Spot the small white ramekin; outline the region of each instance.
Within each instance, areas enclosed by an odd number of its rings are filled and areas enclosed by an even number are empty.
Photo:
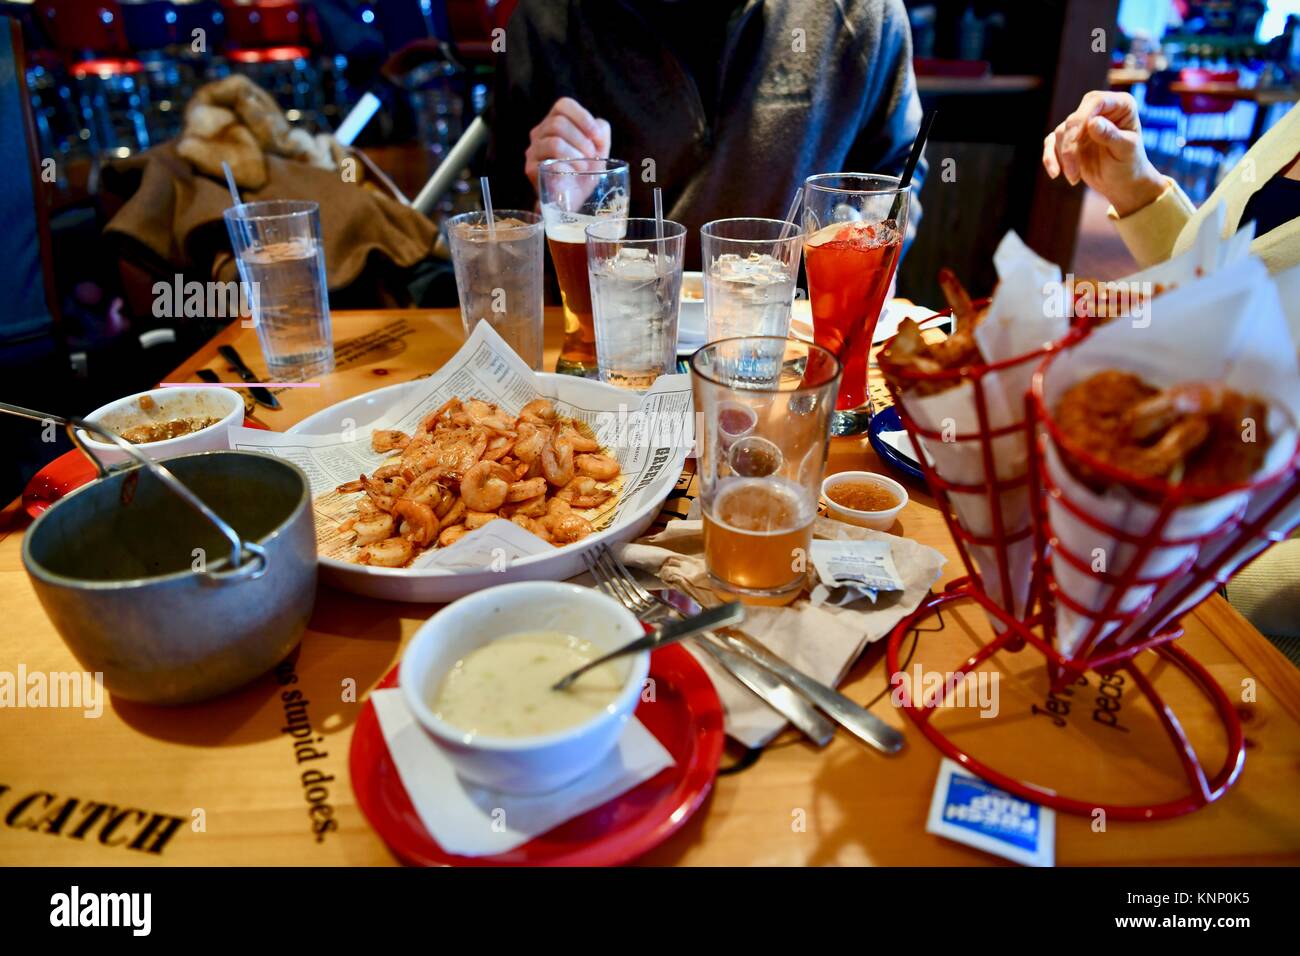
[[[229,449],[228,433],[233,426],[242,424],[244,416],[244,400],[239,393],[231,389],[208,387],[167,387],[130,395],[105,405],[85,416],[85,420],[119,433],[136,424],[180,418],[209,417],[218,419],[215,423],[192,433],[156,442],[140,443],[136,447],[150,458],[157,460],[184,454]],[[106,465],[119,463],[132,458],[115,444],[81,431],[77,434],[86,446]],[[139,402],[142,396],[148,396],[155,406],[149,411],[140,410]]]
[[[883,475],[864,471],[846,471],[827,476],[822,483],[821,493],[831,516],[845,522],[870,529],[884,531],[892,527],[898,515],[908,502],[909,498],[907,491],[900,483]],[[898,500],[898,504],[891,509],[871,512],[847,508],[834,501],[829,494],[829,490],[836,485],[847,481],[870,482],[889,490]]]

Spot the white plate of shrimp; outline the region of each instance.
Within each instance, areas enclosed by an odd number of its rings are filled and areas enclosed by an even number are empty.
[[[319,566],[327,583],[367,596],[403,601],[446,602],[483,588],[516,580],[564,580],[584,571],[582,553],[598,545],[619,543],[635,538],[649,527],[681,473],[686,448],[644,488],[638,486],[637,505],[609,515],[625,484],[618,463],[587,429],[559,416],[548,399],[529,402],[515,415],[474,398],[456,399],[426,416],[410,434],[375,429],[388,413],[427,386],[419,380],[383,388],[341,402],[298,423],[287,431],[296,435],[336,435],[343,420],[354,423],[358,435],[370,435],[374,452],[392,455],[369,473],[336,489],[354,499],[358,508],[347,530],[355,535],[356,549],[347,557],[322,554]],[[446,549],[490,522],[488,533],[517,542],[522,528],[535,550],[540,538],[542,550],[489,566],[480,560],[455,567],[423,566],[417,559],[426,551]],[[581,408],[602,408],[627,401],[628,393],[597,381],[542,373],[535,376],[541,393]]]

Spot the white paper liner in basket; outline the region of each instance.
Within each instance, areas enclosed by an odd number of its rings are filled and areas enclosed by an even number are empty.
[[[1064,336],[1069,331],[1069,309],[1051,308],[1046,296],[1059,293],[1062,278],[1059,268],[1038,257],[1013,233],[1008,233],[1000,243],[994,258],[1000,281],[984,319],[974,332],[983,360],[991,364],[1029,353]],[[1034,544],[1029,531],[1031,516],[1027,484],[1001,492],[995,500],[991,492],[948,492],[958,524],[971,535],[987,538],[994,534],[994,505],[999,509],[1004,536],[1022,535],[1008,545],[1005,555],[1012,595],[1005,596],[999,571],[1000,556],[992,547],[968,543],[966,547],[990,598],[1017,618],[1024,615],[1033,568]],[[980,432],[973,384],[967,382],[934,395],[920,396],[903,389],[899,397],[911,419],[923,429],[947,435],[974,435]],[[1025,422],[1024,395],[1037,362],[1029,361],[1020,366],[986,374],[982,380],[990,430],[997,430]],[[977,441],[938,441],[917,436],[939,477],[951,483],[979,485],[985,481],[982,444]],[[993,472],[1000,482],[1026,477],[1029,454],[1023,429],[992,440]],[[994,626],[1001,630],[1002,624],[993,618]]]
[[[1182,284],[1153,302],[1149,326],[1117,319],[1053,361],[1045,376],[1043,397],[1050,413],[1066,389],[1100,371],[1118,369],[1134,373],[1153,386],[1162,388],[1185,382],[1218,381],[1239,392],[1261,398],[1270,406],[1266,429],[1272,440],[1257,478],[1284,470],[1296,450],[1295,423],[1300,416],[1300,373],[1276,286],[1259,260],[1245,258],[1231,268]],[[1098,494],[1073,478],[1063,465],[1060,454],[1049,439],[1046,458],[1048,473],[1066,497],[1091,517],[1133,536],[1142,536],[1159,516],[1159,505],[1141,501],[1119,485]],[[1059,544],[1081,559],[1097,558],[1098,567],[1112,575],[1124,573],[1139,547],[1078,520],[1056,499],[1048,499],[1048,515]],[[1189,538],[1215,531],[1248,507],[1258,514],[1272,488],[1253,501],[1245,490],[1175,509],[1169,518],[1161,539]],[[1051,569],[1060,589],[1080,605],[1099,615],[1113,595],[1113,585],[1099,576],[1077,569],[1058,553],[1051,554]],[[1153,547],[1137,573],[1144,579],[1173,572],[1190,560],[1205,560],[1215,547],[1227,551],[1231,535],[1204,546],[1194,543]],[[1064,655],[1072,656],[1094,625],[1093,619],[1057,602],[1055,647]],[[1133,611],[1153,596],[1154,585],[1136,585],[1122,596],[1116,611]],[[1117,635],[1118,623],[1106,622],[1099,633],[1121,645],[1142,629],[1129,627]],[[1181,574],[1160,588],[1177,588],[1184,579]],[[1244,551],[1249,545],[1234,540],[1231,551]]]

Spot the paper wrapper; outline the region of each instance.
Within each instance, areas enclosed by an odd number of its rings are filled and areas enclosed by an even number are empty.
[[[1295,423],[1300,414],[1300,377],[1294,349],[1278,346],[1291,341],[1278,289],[1259,260],[1246,259],[1206,277],[1183,283],[1154,301],[1149,325],[1119,319],[1103,327],[1053,362],[1044,381],[1044,399],[1050,412],[1067,388],[1097,372],[1113,369],[1130,371],[1160,389],[1185,382],[1218,381],[1245,395],[1258,396],[1270,406],[1266,430],[1272,441],[1257,478],[1285,470],[1296,449]],[[1252,545],[1224,526],[1241,511],[1258,514],[1280,487],[1253,496],[1244,490],[1179,508],[1170,515],[1162,539],[1186,539],[1224,528],[1223,536],[1206,542],[1152,547],[1137,570],[1143,579],[1175,572],[1188,561],[1204,562],[1227,553],[1245,558]],[[1067,499],[1098,521],[1136,537],[1147,533],[1160,514],[1160,505],[1139,500],[1123,487],[1111,486],[1099,494],[1075,479],[1065,467],[1059,451],[1049,442],[1046,462],[1050,476]],[[1061,547],[1086,560],[1093,556],[1110,575],[1123,574],[1146,545],[1134,545],[1078,520],[1054,497],[1048,499],[1048,515]],[[1050,568],[1061,590],[1081,606],[1100,614],[1113,596],[1114,586],[1053,553]],[[1056,647],[1063,655],[1073,656],[1093,626],[1094,620],[1058,603],[1056,614]],[[1135,585],[1121,596],[1116,611],[1133,611],[1153,598],[1152,611],[1139,622],[1150,626],[1162,601],[1154,585]],[[1146,629],[1107,622],[1099,635],[1121,645]],[[1180,573],[1160,588],[1168,594],[1187,579]],[[1199,591],[1203,598],[1213,584]]]
[[[841,681],[867,645],[884,637],[928,595],[946,560],[939,551],[911,540],[820,517],[813,528],[817,538],[845,540],[871,540],[889,542],[892,561],[903,584],[903,591],[881,592],[876,603],[860,602],[848,607],[814,606],[802,599],[787,607],[747,607],[743,632],[798,669],[833,687]],[[702,522],[698,520],[672,521],[662,533],[624,546],[621,559],[629,566],[650,573],[670,587],[686,592],[705,608],[720,603],[710,586],[704,554]],[[725,707],[727,734],[749,747],[765,746],[785,725],[784,719],[718,666],[712,658],[687,644],[687,648],[710,676]]]
[[[692,399],[688,375],[662,375],[645,394],[594,388],[587,382],[561,383],[558,376],[539,376],[518,357],[488,323],[480,322],[462,347],[433,375],[393,394],[390,404],[375,407],[373,420],[359,421],[343,416],[315,434],[286,434],[246,428],[231,429],[231,448],[263,452],[293,461],[307,473],[313,492],[319,556],[354,562],[357,552],[352,533],[342,530],[341,522],[355,514],[357,495],[339,495],[334,488],[373,470],[393,453],[377,454],[370,447],[374,429],[394,429],[413,434],[422,418],[451,398],[480,398],[514,414],[538,396],[553,399],[559,415],[587,423],[603,447],[619,461],[623,474],[611,484],[619,492],[601,507],[580,511],[598,530],[621,525],[656,494],[657,480],[666,467],[676,467],[693,440]],[[410,567],[436,569],[482,568],[495,561],[516,559],[553,550],[553,546],[509,521],[500,518],[463,537],[451,547],[425,550],[414,558]],[[557,397],[564,390],[573,400]]]
[[[994,256],[1000,282],[984,319],[974,332],[982,357],[991,364],[1034,351],[1064,336],[1069,328],[1069,310],[1046,305],[1048,290],[1062,288],[1060,269],[1035,255],[1014,233],[1007,233]],[[957,522],[972,535],[987,538],[994,534],[994,507],[1000,516],[1005,536],[1022,535],[1002,552],[990,546],[966,544],[991,599],[1017,618],[1024,615],[1032,575],[1034,555],[1030,502],[1026,484],[1001,492],[949,492]],[[935,395],[921,396],[903,390],[899,397],[911,419],[922,428],[948,435],[972,435],[980,432],[974,385],[969,381]],[[1028,361],[1002,371],[987,373],[982,380],[991,430],[1024,423],[1024,396],[1037,361]],[[940,441],[918,436],[918,442],[930,458],[935,472],[946,481],[980,486],[986,480],[982,447],[978,441]],[[996,438],[991,444],[995,475],[1001,482],[1021,478],[1027,474],[1028,450],[1023,430]],[[1003,588],[1000,563],[1006,560],[1009,592]],[[994,626],[1001,631],[1001,623],[994,618]]]

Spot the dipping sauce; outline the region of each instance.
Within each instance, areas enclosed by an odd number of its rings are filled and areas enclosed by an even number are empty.
[[[195,432],[218,423],[220,419],[211,417],[188,417],[159,422],[148,422],[129,427],[119,432],[120,437],[133,444],[142,444],[172,439]],[[147,396],[141,398],[142,403]]]
[[[887,511],[899,505],[899,500],[895,494],[883,485],[868,481],[846,481],[829,486],[826,492],[827,496],[839,506],[852,510],[870,512]]]
[[[550,686],[572,671],[601,655],[588,641],[557,631],[523,632],[503,637],[470,652],[448,672],[431,705],[436,716],[468,734],[501,737],[525,737],[549,734],[582,723],[599,713],[617,697],[626,679],[626,661],[610,661],[583,675],[564,691],[553,691]]]

